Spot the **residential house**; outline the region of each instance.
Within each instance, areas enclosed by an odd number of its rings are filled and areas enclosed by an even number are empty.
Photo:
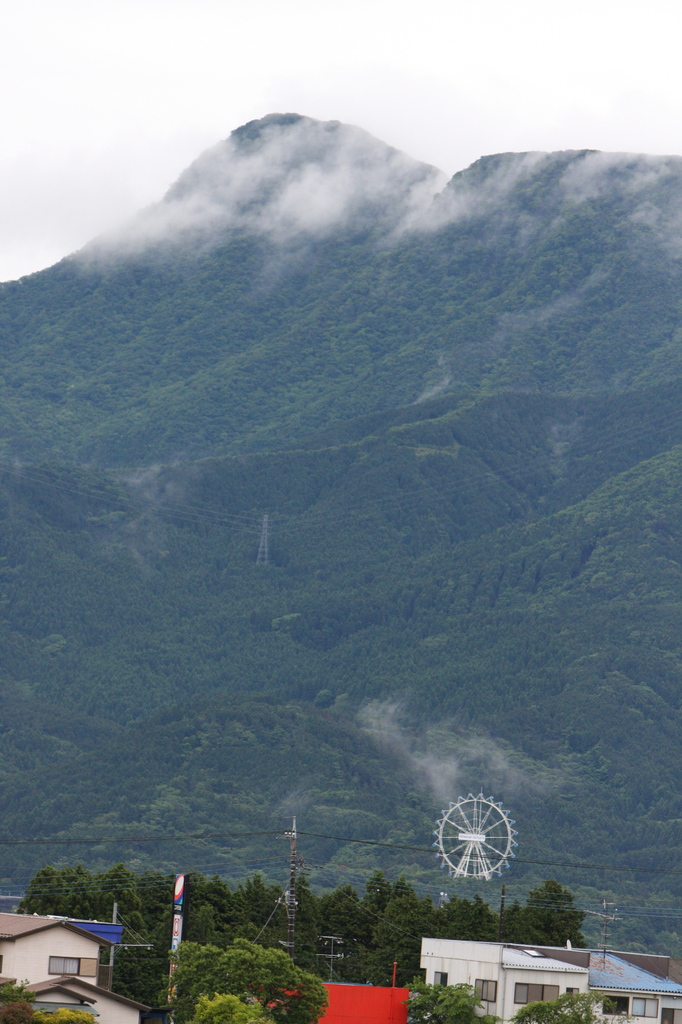
[[[426,981],[432,984],[469,984],[476,990],[487,1011],[508,1022],[517,1010],[529,1002],[551,1000],[564,993],[605,992],[609,997],[604,1013],[625,1013],[645,1024],[682,1024],[682,962],[674,958],[626,952],[547,947],[424,938],[422,942],[421,966],[426,970]]]
[[[112,992],[100,984],[100,951],[112,947],[112,940],[87,929],[89,922],[76,923],[64,918],[6,913],[0,913],[0,981],[26,982],[36,995],[35,1006],[41,1009],[56,1009],[61,1006],[74,1004],[100,1018],[102,1024],[140,1024],[140,1014],[149,1008]],[[91,922],[94,929],[99,922]]]

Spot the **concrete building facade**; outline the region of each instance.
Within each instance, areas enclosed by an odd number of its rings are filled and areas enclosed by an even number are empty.
[[[497,1016],[506,1024],[520,1008],[530,1002],[551,1000],[565,993],[599,992],[608,997],[605,1007],[605,1020],[614,1012],[630,1015],[636,1024],[682,1024],[682,962],[674,958],[618,951],[582,950],[560,947],[543,947],[424,938],[422,942],[421,965],[425,970],[427,983],[453,985],[464,983],[475,989],[488,1012]]]

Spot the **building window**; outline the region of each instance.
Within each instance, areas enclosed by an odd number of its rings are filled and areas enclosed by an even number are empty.
[[[579,994],[579,988],[571,987],[567,987],[566,990],[566,994],[570,994],[571,995],[575,994]]]
[[[80,958],[57,957],[51,956],[49,959],[49,966],[48,971],[50,974],[65,975],[78,975],[80,972]]]
[[[514,1002],[517,1004],[524,1004],[542,1001],[550,1001],[559,997],[559,986],[555,985],[542,985],[536,984],[516,983],[515,988]]]
[[[602,1013],[609,1015],[627,1015],[629,1012],[629,997],[625,996],[609,996],[602,1006]]]
[[[658,1017],[658,999],[652,998],[647,998],[633,997],[632,1002],[632,1016]]]
[[[475,982],[475,991],[480,1000],[484,1002],[496,1002],[497,981],[478,979]]]
[[[674,1009],[670,1007],[664,1007],[661,1012],[661,1024],[682,1024],[682,1009]]]
[[[434,984],[439,985],[448,985],[448,974],[445,972],[434,972]]]

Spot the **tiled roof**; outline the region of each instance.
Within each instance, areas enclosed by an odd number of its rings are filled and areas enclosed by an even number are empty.
[[[150,1009],[146,1004],[142,1004],[119,994],[93,984],[73,975],[62,975],[48,981],[32,984],[26,987],[37,994],[44,995],[51,990],[68,990],[82,998],[87,998],[90,993],[97,999],[111,999],[146,1012]]]
[[[67,978],[66,982],[62,976],[58,981],[53,981],[49,980],[41,983],[35,983],[27,987],[37,995],[42,995],[48,992],[59,992],[63,994],[70,994],[83,1001],[91,1004],[96,1002],[96,998],[77,991],[75,987],[70,987]]]
[[[610,953],[592,952],[590,958],[589,985],[594,989],[667,993],[682,995],[682,985],[670,980],[653,974]]]
[[[533,955],[518,949],[505,947],[502,953],[502,963],[504,967],[543,970],[548,970],[586,974],[585,968],[542,955]]]
[[[86,936],[101,945],[107,947],[113,945],[108,939],[97,936],[78,925],[72,923],[66,919],[62,918],[35,915],[28,915],[13,913],[0,913],[0,940],[4,939],[12,941],[25,935],[50,928],[57,927],[62,927]]]

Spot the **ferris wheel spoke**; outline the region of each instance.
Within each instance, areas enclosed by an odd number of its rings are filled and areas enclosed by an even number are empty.
[[[486,828],[482,828],[481,831],[482,833],[486,834],[495,829],[496,828],[501,828],[506,831],[505,821],[498,818],[491,822]]]
[[[468,843],[460,861],[458,867],[461,874],[467,874],[473,850],[472,844]]]
[[[479,864],[483,871],[487,875],[492,874],[493,869],[489,859],[485,854],[482,844],[477,844],[477,852]]]
[[[494,846],[490,846],[486,843],[479,843],[478,848],[480,852],[481,857],[487,861],[488,856],[485,852],[484,847],[488,847],[488,850],[492,850],[496,857],[500,857],[500,851],[496,850]]]
[[[480,821],[479,832],[487,831],[483,827],[493,811],[496,810],[495,805],[491,804],[481,822]]]
[[[491,849],[498,850],[502,846],[506,848],[507,844],[507,838],[484,836],[479,841],[479,842]]]
[[[473,831],[473,824],[471,820],[464,812],[460,810],[459,815],[460,823],[458,826],[455,820],[452,823],[454,827],[459,828],[464,831]]]
[[[448,850],[447,851],[447,856],[450,856],[466,849],[467,844],[463,843]]]
[[[486,846],[490,850],[494,850],[497,854],[502,854],[509,849],[509,844],[508,839],[500,840],[499,846],[495,846],[489,839],[485,839],[481,841],[481,846]],[[504,846],[504,850],[500,848]]]
[[[500,850],[488,844],[482,844],[482,846],[487,846],[491,853],[494,864],[493,865],[492,870],[498,870],[507,859],[508,849]]]

